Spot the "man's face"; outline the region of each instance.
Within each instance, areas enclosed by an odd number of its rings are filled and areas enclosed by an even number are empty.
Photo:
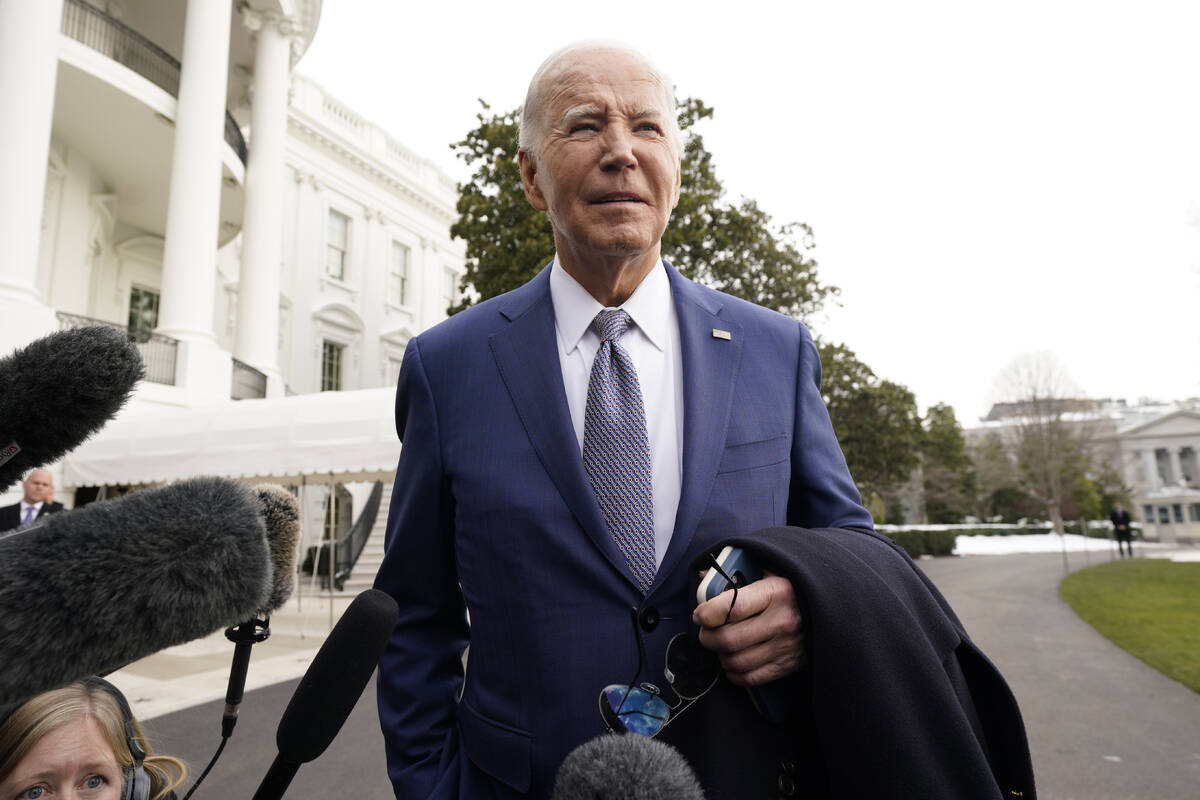
[[[667,94],[644,61],[619,50],[595,50],[574,54],[542,79],[540,136],[536,158],[521,152],[522,176],[527,197],[535,207],[548,212],[560,254],[583,264],[596,257],[631,256],[656,249],[679,196],[680,180],[679,158],[668,133],[674,109],[668,107]]]
[[[31,504],[47,501],[53,492],[53,486],[50,474],[43,470],[35,470],[23,483],[25,503]]]

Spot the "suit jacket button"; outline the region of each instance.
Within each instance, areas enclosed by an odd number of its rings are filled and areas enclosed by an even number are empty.
[[[780,775],[778,781],[778,787],[782,797],[791,797],[795,795],[796,789],[796,785],[793,779],[787,775]]]
[[[652,606],[647,606],[641,611],[639,619],[641,627],[647,633],[654,631],[658,626],[660,619],[659,613],[656,607]]]
[[[780,762],[780,767],[781,771],[784,775],[793,776],[796,774],[796,767],[795,762],[789,759],[785,759]]]

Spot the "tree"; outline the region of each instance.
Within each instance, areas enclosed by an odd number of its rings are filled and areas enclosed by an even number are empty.
[[[969,449],[976,481],[976,515],[989,520],[997,518],[1010,524],[1039,512],[1035,502],[1021,487],[1015,459],[1008,445],[997,431],[986,435]]]
[[[887,380],[881,380],[844,345],[821,343],[819,348],[823,371],[822,394],[829,411],[834,430],[860,492],[869,503],[873,496],[885,498],[903,485],[920,462],[921,425],[913,394],[905,387]]]
[[[682,181],[680,200],[663,238],[663,252],[682,273],[710,286],[798,318],[818,310],[838,289],[818,281],[812,230],[802,222],[775,226],[753,200],[742,199],[737,205],[727,203],[711,157],[694,125],[713,114],[712,108],[693,98],[679,103],[679,123],[684,135],[681,163]],[[553,236],[547,216],[529,205],[523,193],[516,157],[519,111],[496,114],[482,100],[477,127],[451,148],[474,170],[469,181],[459,186],[458,219],[451,227],[451,235],[465,240],[467,261],[462,288],[474,288],[450,313],[522,285],[534,276],[554,254]]]
[[[451,148],[474,169],[470,181],[459,185],[458,220],[451,226],[450,234],[466,242],[466,270],[462,287],[472,286],[479,299],[486,299],[518,287],[533,277],[554,253],[553,237],[547,216],[533,208],[524,197],[516,155],[519,111],[491,115],[489,105],[481,100],[482,111],[476,115],[480,125]],[[454,314],[472,304],[473,297],[464,293],[459,304],[447,310]]]
[[[924,504],[927,521],[933,523],[957,523],[970,513],[975,494],[975,472],[970,458],[967,453],[963,434],[952,407],[944,404],[937,404],[928,408],[923,423],[923,435],[921,441]]]
[[[1127,508],[1132,507],[1132,489],[1125,484],[1119,469],[1112,462],[1104,462],[1094,469],[1092,480],[1099,494],[1099,513],[1095,518],[1104,518],[1117,501]]]
[[[1010,430],[1021,486],[1043,506],[1058,533],[1063,534],[1063,503],[1073,502],[1069,496],[1072,489],[1087,472],[1088,448],[1085,428],[1068,420],[1067,413],[1079,407],[1079,393],[1063,368],[1051,354],[1043,352],[1024,355],[1015,359],[996,381],[1015,412]]]
[[[681,158],[681,195],[663,238],[663,252],[681,272],[702,283],[799,319],[816,311],[839,290],[818,280],[812,230],[804,223],[777,224],[751,199],[732,204],[724,200],[724,190],[696,124],[713,116],[713,109],[694,97],[680,102],[677,115],[684,137]],[[519,112],[495,113],[482,101],[477,126],[451,148],[472,168],[471,178],[459,187],[458,219],[451,227],[451,235],[465,240],[467,261],[462,288],[473,288],[450,313],[515,288],[530,280],[554,254],[553,234],[546,215],[531,207],[524,196],[516,160]],[[823,346],[824,394],[831,407],[834,426],[864,498],[876,508],[884,507],[884,495],[896,492],[919,462],[920,424],[912,393],[902,385],[879,379],[844,346]]]

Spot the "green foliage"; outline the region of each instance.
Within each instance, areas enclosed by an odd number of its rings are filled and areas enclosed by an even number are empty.
[[[915,558],[923,555],[938,556],[945,556],[952,555],[957,533],[953,531],[936,530],[904,529],[905,530],[880,531],[894,541],[907,552],[910,557]]]
[[[972,512],[976,488],[976,477],[970,458],[967,454],[963,433],[952,408],[944,404],[937,404],[928,408],[923,423],[923,435],[921,441],[921,451],[923,462],[923,489],[926,517],[930,523],[957,523]]]
[[[1065,503],[1064,508],[1065,517],[1073,518],[1096,519],[1102,517],[1101,490],[1097,483],[1086,476],[1079,476],[1071,489],[1069,497],[1069,508]],[[1076,513],[1068,513],[1072,510]]]
[[[818,280],[812,230],[802,222],[778,225],[751,199],[727,202],[711,156],[695,126],[713,115],[713,109],[694,97],[679,104],[678,117],[684,135],[681,162],[682,182],[680,200],[662,239],[663,253],[684,274],[710,286],[794,317],[803,317],[817,310],[839,290]],[[518,112],[496,113],[483,101],[476,128],[451,147],[473,170],[470,179],[459,187],[458,217],[450,233],[466,242],[466,266],[462,288],[474,287],[450,313],[515,288],[530,280],[554,255],[553,234],[546,215],[532,208],[524,197],[517,160]],[[845,347],[825,346],[822,350],[825,395],[837,433],[863,496],[878,499],[871,511],[882,521],[887,506],[882,499],[905,482],[918,464],[922,432],[912,392],[900,385],[878,378]]]
[[[1044,508],[1021,487],[1015,461],[1007,442],[996,432],[991,432],[969,450],[975,476],[975,492],[974,515],[984,519],[999,517],[1002,522],[1013,523],[1022,518],[1044,515]]]
[[[987,499],[986,503],[988,511],[984,516],[989,519],[1000,516],[1000,521],[1007,523],[1016,523],[1019,519],[1040,516],[1044,511],[1043,506],[1035,499],[1018,486],[1004,486],[995,490]]]
[[[880,532],[891,537],[894,533],[908,531],[918,531],[949,532],[955,535],[970,536],[1005,536],[1043,534],[1052,532],[1053,528],[1049,523],[1035,523],[1022,525],[992,524],[952,524],[906,525],[902,526],[890,525],[877,526]]]
[[[1091,480],[1099,494],[1099,513],[1094,518],[1107,518],[1115,503],[1120,502],[1127,509],[1132,508],[1132,489],[1126,485],[1120,472],[1113,463],[1104,462],[1097,465],[1093,464],[1094,474]]]
[[[876,525],[887,523],[887,514],[885,502],[878,493],[872,492],[863,496],[863,502],[865,507]]]
[[[830,414],[834,430],[861,493],[865,497],[875,494],[884,495],[902,485],[919,463],[919,451],[922,433],[914,396],[907,388],[890,381],[881,380],[844,345],[821,343],[819,349],[823,370],[822,393]]]
[[[503,293],[526,283],[550,260],[554,252],[553,236],[547,216],[533,208],[524,197],[517,159],[518,111],[490,115],[490,106],[481,100],[482,111],[476,115],[479,125],[451,148],[474,169],[470,181],[459,185],[458,220],[451,226],[450,235],[466,242],[466,270],[463,277],[463,287],[472,286],[482,300]],[[460,305],[448,309],[450,314],[459,311],[472,304],[472,297],[464,295]]]
[[[928,408],[923,423],[922,452],[928,459],[936,462],[951,470],[960,471],[968,469],[972,463],[966,452],[965,439],[952,407],[945,404],[936,404]]]
[[[1073,573],[1060,584],[1059,594],[1080,616],[1113,642],[1149,665],[1200,693],[1200,564],[1169,562],[1152,558],[1111,562]]]
[[[662,240],[663,255],[686,275],[725,292],[796,317],[814,312],[838,290],[818,281],[812,230],[802,222],[778,225],[752,200],[744,199],[734,205],[723,200],[724,190],[695,124],[712,116],[714,110],[693,97],[681,102],[677,113],[684,137],[681,161],[682,183],[680,200]],[[467,260],[462,286],[473,286],[480,301],[515,288],[530,280],[554,255],[553,233],[546,215],[530,206],[524,195],[516,159],[519,112],[495,113],[482,100],[477,127],[451,148],[474,170],[469,181],[459,186],[458,219],[451,228],[451,235],[465,240]],[[451,314],[470,305],[474,299],[467,295]]]
[[[956,530],[957,535],[974,536],[1002,536],[1045,534],[1054,531],[1049,523],[1038,524],[1012,525],[1007,527],[965,526]]]
[[[1016,426],[1018,437],[1014,445],[1021,485],[1030,494],[1042,502],[1053,514],[1057,505],[1063,515],[1068,518],[1078,516],[1069,491],[1084,479],[1089,459],[1084,440],[1077,429],[1062,419],[1047,414]]]

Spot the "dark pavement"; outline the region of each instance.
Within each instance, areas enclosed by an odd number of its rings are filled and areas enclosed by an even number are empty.
[[[948,558],[920,561],[920,566],[943,591],[978,644],[1001,669],[1019,700],[1028,729],[1040,799],[1053,800],[1191,800],[1200,797],[1200,695],[1169,679],[1108,642],[1074,614],[1056,593],[1063,571],[1061,554]],[[321,758],[300,768],[288,798],[354,797],[363,800],[391,800],[376,717],[373,681],[339,736]],[[290,681],[246,694],[236,731],[216,767],[194,798],[249,799],[275,755],[274,731],[297,681]],[[183,757],[197,775],[218,745],[222,703],[214,702],[151,720],[147,723],[159,750]],[[1083,554],[1070,554],[1071,568],[1085,567]],[[1091,564],[1107,558],[1091,554]]]
[[[286,795],[288,799],[327,798],[353,798],[357,800],[395,800],[386,773],[386,765],[375,705],[373,678],[336,739],[319,759],[301,766]],[[299,679],[245,693],[234,732],[212,771],[196,791],[193,800],[250,800],[276,755],[275,732]],[[219,743],[224,700],[208,703],[147,721],[145,726],[156,751],[173,755],[186,761],[191,775],[177,794],[181,799],[208,763]]]
[[[1029,736],[1039,796],[1043,800],[1195,800],[1200,797],[1200,696],[1119,649],[1080,619],[1056,593],[1064,574],[1061,554],[933,559],[918,562],[954,607],[973,639],[1003,672],[1019,702]],[[1070,554],[1070,569],[1085,567],[1082,553]],[[1091,564],[1108,559],[1092,553]]]

